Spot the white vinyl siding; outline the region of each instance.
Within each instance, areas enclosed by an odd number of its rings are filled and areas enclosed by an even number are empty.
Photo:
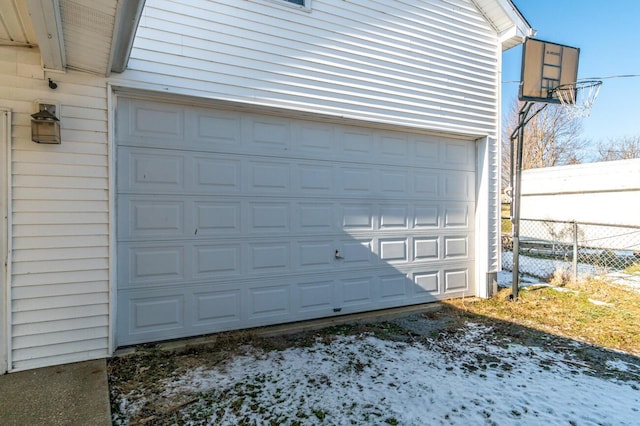
[[[250,111],[277,108],[297,117],[349,123],[360,126],[445,135],[456,139],[489,141],[476,176],[483,181],[482,208],[497,213],[487,219],[486,210],[476,213],[476,242],[487,245],[489,270],[499,265],[497,236],[489,235],[497,224],[498,123],[499,37],[470,0],[349,0],[313,0],[312,8],[289,5],[283,0],[147,0],[127,70],[108,79],[72,70],[62,73],[43,73],[37,49],[0,46],[0,106],[12,111],[11,142],[11,232],[12,259],[10,285],[10,369],[19,370],[109,356],[109,336],[114,336],[113,299],[115,252],[115,230],[110,227],[115,201],[109,198],[110,167],[118,164],[110,159],[107,82],[124,91],[143,90],[173,100],[214,107],[230,104]],[[39,145],[30,141],[30,117],[37,99],[59,102],[62,133],[62,145]],[[475,270],[480,276],[488,264],[477,260]],[[48,89],[47,77],[57,81],[57,90]]]
[[[11,320],[11,369],[18,370],[108,356],[109,275],[108,236],[108,157],[106,80],[73,71],[50,75],[58,85],[57,92],[49,89],[43,74],[37,49],[0,47],[0,73],[4,87],[0,95],[0,105],[12,109],[12,217]],[[31,141],[30,118],[37,98],[60,102],[62,145],[40,145]]]
[[[288,8],[276,8],[269,2],[150,0],[146,4],[127,71],[120,78],[160,89],[166,92],[274,106],[372,121],[397,124],[477,136],[494,135],[497,127],[497,36],[470,1],[406,1],[382,2],[368,0],[350,1],[336,0],[314,1],[311,14]]]

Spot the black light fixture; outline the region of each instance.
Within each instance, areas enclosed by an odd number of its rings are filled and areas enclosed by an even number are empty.
[[[31,115],[31,126],[32,140],[37,143],[48,144],[61,144],[60,127],[60,121],[56,116],[56,106],[53,104],[43,104],[38,104],[39,111]]]

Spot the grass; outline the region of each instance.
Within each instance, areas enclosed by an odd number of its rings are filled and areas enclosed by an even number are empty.
[[[510,204],[501,204],[501,232],[504,234],[510,234],[512,231],[512,224],[509,218],[510,216]],[[503,219],[506,218],[508,219]]]
[[[640,275],[640,262],[638,262],[626,268],[624,272],[628,274],[635,275]]]
[[[500,291],[495,297],[485,300],[471,299],[459,299],[445,302],[450,306],[468,314],[476,315],[520,325],[552,334],[592,344],[610,349],[623,351],[640,356],[640,333],[638,333],[638,318],[640,318],[640,293],[626,287],[616,285],[600,280],[592,279],[576,283],[570,283],[560,289],[549,287],[526,288],[521,291],[516,302],[506,301],[511,292],[508,288]]]

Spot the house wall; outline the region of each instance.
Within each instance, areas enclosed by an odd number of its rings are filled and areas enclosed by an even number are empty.
[[[109,176],[111,139],[108,122],[110,84],[119,88],[145,89],[155,93],[243,103],[421,129],[478,139],[481,206],[497,211],[498,149],[495,138],[498,133],[499,48],[496,34],[469,0],[380,2],[368,0],[314,0],[310,12],[271,0],[221,1],[197,0],[148,0],[126,73],[105,78],[70,70],[65,73],[43,73],[37,49],[0,46],[0,106],[12,110],[11,167],[12,258],[9,368],[19,370],[101,357],[110,355],[110,268],[115,260],[110,257],[110,195]],[[37,98],[61,103],[62,145],[37,145],[30,140],[30,118]],[[476,217],[484,233],[477,236],[479,242],[489,238],[488,263],[477,268],[482,273],[496,263],[497,239],[491,236],[492,219],[480,211]],[[59,89],[48,89],[47,78],[55,80]]]
[[[147,0],[126,72],[112,79],[167,92],[335,115],[341,117],[395,124],[477,136],[497,135],[498,81],[499,50],[497,35],[470,1],[460,0],[379,1],[363,0],[313,0],[310,12],[277,0]]]
[[[12,181],[11,214],[12,252],[10,302],[11,336],[10,368],[18,370],[107,356],[109,293],[109,241],[108,178],[107,92],[105,79],[73,71],[63,74],[42,72],[38,49],[0,46],[0,106],[12,110],[11,135]],[[40,145],[31,141],[30,119],[36,98],[59,102],[63,144],[59,145]],[[58,90],[49,90],[47,78],[55,79]]]
[[[502,47],[495,32],[471,1],[461,0],[447,1],[433,0],[381,2],[366,0],[313,0],[310,11],[276,0],[252,0],[239,2],[227,0],[147,0],[137,33],[127,71],[111,78],[114,84],[133,85],[163,92],[325,114],[339,117],[469,136],[479,141],[478,212],[476,227],[479,231],[477,253],[485,253],[488,261],[477,269],[479,284],[486,281],[486,272],[500,270],[499,230],[499,174],[500,148],[496,138],[499,133],[499,96]]]

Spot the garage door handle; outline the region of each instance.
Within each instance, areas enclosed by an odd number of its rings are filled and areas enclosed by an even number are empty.
[[[336,250],[335,253],[335,259],[340,260],[344,259],[340,254],[339,250]]]

